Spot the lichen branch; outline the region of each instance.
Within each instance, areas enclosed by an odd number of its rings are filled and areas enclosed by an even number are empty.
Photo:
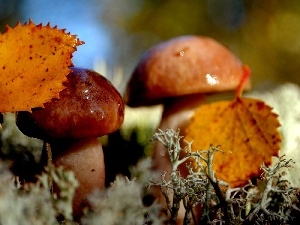
[[[172,164],[172,169],[169,179],[164,172],[159,181],[152,180],[148,181],[150,186],[160,186],[163,196],[165,196],[167,207],[170,212],[170,224],[175,224],[177,218],[180,202],[182,202],[185,209],[184,225],[197,224],[196,217],[193,213],[193,208],[197,205],[201,205],[203,209],[200,222],[210,224],[241,224],[246,223],[265,224],[265,221],[273,221],[274,224],[287,224],[293,219],[292,212],[299,211],[297,198],[299,195],[299,190],[291,186],[289,182],[284,179],[285,174],[283,170],[292,167],[292,160],[286,160],[284,156],[280,157],[275,165],[268,167],[263,164],[261,167],[262,173],[260,178],[253,184],[250,180],[248,184],[241,187],[233,188],[226,182],[217,178],[213,169],[214,154],[225,154],[217,147],[211,146],[206,150],[192,151],[192,142],[186,142],[184,147],[181,146],[183,137],[179,135],[179,130],[176,131],[171,129],[166,131],[158,130],[154,135],[154,139],[162,143],[166,148]],[[181,176],[179,169],[180,165],[185,165],[187,169],[188,173],[185,177]]]

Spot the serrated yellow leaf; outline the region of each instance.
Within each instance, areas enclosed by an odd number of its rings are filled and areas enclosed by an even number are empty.
[[[63,83],[66,79],[66,77],[70,71],[68,67],[72,65],[72,54],[76,49],[77,46],[83,43],[77,39],[75,35],[71,35],[64,30],[60,30],[55,27],[51,28],[49,24],[45,26],[40,25],[36,25],[30,20],[28,24],[21,25],[19,22],[14,28],[8,27],[5,33],[0,35],[0,112],[31,111],[31,108],[42,107],[45,102],[50,101],[50,99],[58,97],[58,93],[64,88]]]
[[[210,145],[219,145],[223,153],[217,153],[214,158],[214,163],[213,168],[216,172],[216,177],[220,179],[224,180],[234,187],[246,184],[249,179],[258,177],[261,174],[260,167],[264,162],[268,166],[272,161],[272,156],[277,156],[280,148],[281,137],[277,129],[280,125],[277,115],[272,112],[272,108],[268,106],[262,101],[254,99],[236,97],[234,101],[222,101],[204,105],[197,109],[188,126],[185,131],[185,139],[194,142],[192,146],[194,150],[199,150],[208,149]]]

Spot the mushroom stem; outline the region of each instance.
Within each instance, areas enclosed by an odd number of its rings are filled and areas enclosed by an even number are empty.
[[[174,130],[180,129],[180,133],[182,134],[193,114],[195,109],[205,102],[205,94],[197,94],[193,95],[189,95],[175,98],[164,103],[164,108],[161,121],[158,129],[164,130],[169,129],[176,129]],[[163,173],[164,171],[171,172],[171,163],[168,156],[165,147],[161,143],[157,143],[155,147],[154,153],[153,157],[154,169]]]
[[[76,190],[73,202],[73,211],[75,218],[79,218],[82,214],[82,209],[88,205],[87,196],[92,193],[96,189],[100,189],[104,188],[105,184],[105,171],[103,151],[101,144],[97,138],[87,138],[89,139],[65,140],[66,139],[51,141],[50,143],[52,151],[53,157],[53,164],[57,166],[61,166],[74,172],[76,178],[79,183],[79,186]]]
[[[183,134],[184,130],[191,118],[193,114],[195,109],[205,102],[205,94],[196,94],[194,95],[189,95],[176,98],[164,103],[164,108],[160,125],[159,124],[159,129],[163,130],[170,129],[180,129],[180,134]],[[165,147],[162,143],[157,142],[154,150],[153,159],[153,169],[163,175],[166,171],[166,181],[170,178],[172,167],[168,153]],[[166,205],[165,197],[161,193],[159,189],[154,189],[154,195],[162,205]],[[178,214],[178,218],[175,224],[182,224],[185,212],[182,202]],[[184,177],[187,173],[186,169],[182,168],[180,171]],[[171,194],[168,199],[172,199]]]

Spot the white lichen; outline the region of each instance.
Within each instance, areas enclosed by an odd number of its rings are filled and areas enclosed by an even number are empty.
[[[39,177],[37,183],[21,185],[18,180],[8,169],[2,161],[0,163],[0,224],[19,225],[48,225],[61,224],[57,219],[59,215],[67,221],[71,222],[69,224],[74,224],[72,216],[72,202],[74,191],[77,185],[77,183],[72,172],[65,171],[61,168],[57,168],[51,167]],[[49,185],[49,180],[50,176],[54,184],[59,184],[60,192],[59,199],[57,193],[51,192]],[[66,222],[61,223],[68,224]]]
[[[89,199],[91,206],[91,211],[88,212],[82,220],[82,225],[106,225],[110,224],[119,225],[135,225],[146,224],[150,223],[154,225],[162,225],[162,219],[158,215],[159,211],[157,210],[159,209],[155,204],[151,206],[145,206],[142,201],[144,187],[141,182],[134,180],[129,180],[128,178],[118,175],[116,179],[107,190],[103,191],[99,190],[92,194]]]
[[[167,204],[167,209],[169,212],[169,224],[176,224],[179,208],[182,201],[186,211],[183,223],[184,225],[193,224],[240,224],[247,223],[264,224],[268,221],[272,221],[272,224],[289,224],[294,218],[296,212],[300,211],[297,206],[298,202],[299,190],[291,185],[289,181],[284,178],[285,174],[282,169],[289,169],[292,165],[292,160],[286,160],[283,156],[278,158],[278,161],[272,166],[268,167],[262,165],[262,170],[261,179],[258,179],[257,184],[252,184],[249,180],[249,184],[242,187],[232,188],[225,181],[217,179],[212,168],[214,155],[219,153],[219,148],[211,146],[208,150],[201,150],[193,152],[191,147],[192,143],[188,143],[185,147],[181,147],[181,139],[184,137],[179,136],[179,132],[169,129],[164,131],[158,130],[154,135],[154,139],[162,143],[166,148],[172,164],[172,170],[168,179],[163,173],[160,180],[150,180],[149,186],[159,186]],[[199,221],[193,217],[193,208],[200,204],[203,208]],[[179,166],[186,164],[189,173],[186,177],[183,177],[180,172]],[[189,160],[196,163],[196,167],[189,163],[187,163]],[[185,156],[180,157],[184,151]]]

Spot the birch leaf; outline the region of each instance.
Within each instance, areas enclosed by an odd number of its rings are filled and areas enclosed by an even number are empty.
[[[193,141],[193,149],[196,150],[208,149],[211,144],[215,145],[219,145],[223,153],[217,153],[214,158],[214,163],[213,168],[216,172],[216,178],[224,180],[234,187],[246,184],[249,179],[258,177],[261,173],[260,168],[263,163],[267,165],[271,164],[272,160],[272,156],[277,156],[280,148],[281,137],[277,129],[280,125],[277,115],[271,111],[273,109],[260,100],[247,98],[242,98],[238,96],[232,101],[222,101],[204,105],[198,108],[192,118],[190,123],[185,131],[185,138],[189,141]]]
[[[35,25],[31,20],[23,25],[19,23],[13,28],[7,26],[6,32],[0,35],[0,112],[31,111],[31,108],[39,107],[43,107],[43,103],[59,97],[58,93],[64,89],[63,82],[66,81],[66,77],[70,71],[69,66],[72,66],[72,54],[76,49],[77,46],[83,44],[76,36],[69,33],[65,33],[64,29],[61,30],[56,27],[50,27],[49,23],[47,26]]]

